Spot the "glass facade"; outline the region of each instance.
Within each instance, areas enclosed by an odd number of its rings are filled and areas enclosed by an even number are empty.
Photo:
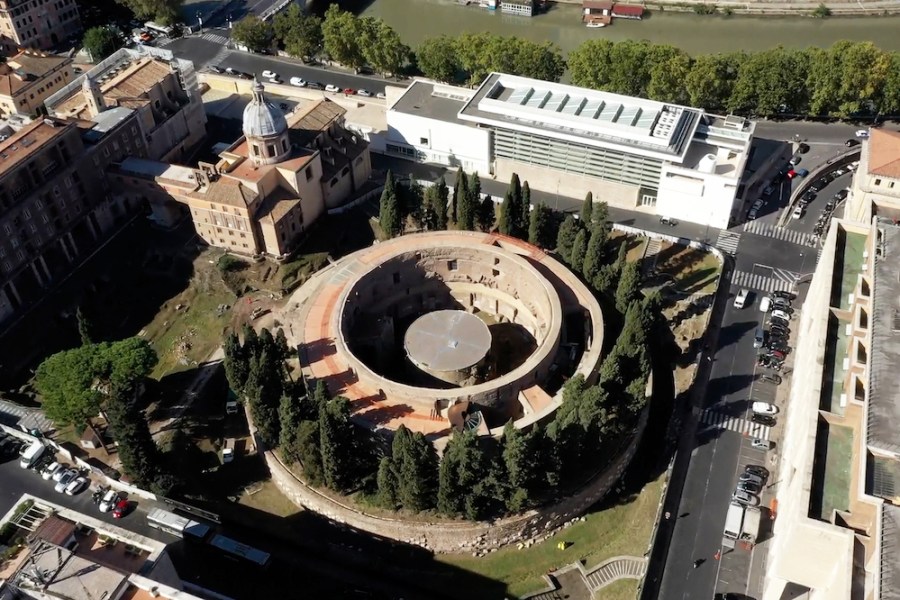
[[[559,170],[621,183],[640,186],[654,191],[658,189],[663,160],[628,153],[611,149],[598,148],[568,141],[552,139],[545,136],[511,130],[492,128],[494,133],[494,153],[496,157],[509,159]]]

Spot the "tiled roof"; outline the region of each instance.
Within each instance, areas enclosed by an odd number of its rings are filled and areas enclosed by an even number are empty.
[[[207,192],[201,197],[209,201],[246,209],[249,203],[254,199],[256,195],[251,189],[246,187],[240,182],[229,177],[223,177],[217,181],[211,183]]]
[[[172,72],[171,67],[161,61],[150,58],[142,58],[129,65],[119,74],[100,84],[101,93],[108,104],[117,105],[123,105],[133,108],[146,104],[147,93],[153,86]],[[63,115],[80,116],[86,112],[87,104],[81,89],[79,89],[53,109],[55,113]]]
[[[64,520],[55,516],[48,516],[32,535],[37,539],[41,539],[57,546],[64,546],[67,541],[72,537],[75,529],[75,524]]]
[[[31,51],[24,51],[9,59],[7,63],[0,65],[0,95],[12,96],[21,89],[30,85],[54,69],[67,62],[71,62],[70,58],[62,58]],[[17,70],[23,77],[16,74]]]
[[[870,174],[900,179],[900,132],[877,129],[872,129],[868,144],[869,157],[868,161]]]
[[[346,113],[345,109],[332,101],[325,99],[309,106],[307,109],[291,115],[289,122],[291,142],[298,143],[302,146],[308,146],[317,135],[327,128],[338,118]]]

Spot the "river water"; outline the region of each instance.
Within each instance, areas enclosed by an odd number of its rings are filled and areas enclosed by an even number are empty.
[[[612,40],[641,39],[678,46],[691,54],[767,49],[780,44],[787,47],[829,46],[837,40],[871,41],[884,50],[900,51],[900,16],[847,17],[819,19],[799,17],[698,16],[692,13],[656,12],[641,21],[618,20],[611,26],[600,29],[589,29],[580,23],[580,4],[554,4],[547,13],[530,18],[507,15],[473,6],[465,6],[443,0],[375,0],[359,14],[381,18],[396,30],[405,43],[415,49],[425,38],[443,34],[454,35],[464,32],[489,31],[498,34],[557,43],[566,54],[588,39],[605,38]]]

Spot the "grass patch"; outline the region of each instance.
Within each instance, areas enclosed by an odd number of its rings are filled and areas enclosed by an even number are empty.
[[[252,493],[248,492],[243,494],[238,502],[242,505],[280,517],[289,517],[301,512],[303,510],[292,502],[280,492],[272,480],[267,480],[258,487],[253,488]]]
[[[706,294],[715,292],[717,279],[721,269],[721,265],[714,254],[684,246],[676,246],[672,245],[667,248],[663,248],[660,253],[660,259],[656,265],[656,271],[674,277],[675,287],[679,292],[686,294]]]
[[[477,559],[469,555],[437,555],[437,560],[484,576],[505,583],[509,594],[517,597],[541,589],[544,585],[541,575],[582,559],[589,569],[614,556],[623,555],[642,556],[648,546],[655,516],[662,489],[662,477],[645,486],[637,496],[628,503],[614,505],[587,515],[584,522],[577,522],[541,543],[522,550],[510,547]],[[470,598],[482,598],[477,589],[460,590],[460,595]],[[566,550],[558,550],[557,545],[562,540],[569,544]]]
[[[603,600],[634,600],[637,598],[639,579],[620,579],[603,588],[597,593],[597,597]]]
[[[282,290],[287,291],[293,290],[301,285],[314,273],[328,264],[328,252],[313,252],[313,253],[301,255],[279,266],[279,273]]]
[[[853,434],[852,428],[833,425],[828,425],[827,430],[827,446],[822,507],[822,518],[829,519],[833,510],[846,510],[849,506],[849,492],[851,473],[851,465]]]

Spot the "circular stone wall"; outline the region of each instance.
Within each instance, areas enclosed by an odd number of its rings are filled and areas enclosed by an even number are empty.
[[[436,440],[450,434],[450,406],[468,401],[468,412],[480,411],[485,420],[472,422],[484,432],[498,433],[510,418],[520,428],[551,415],[561,401],[560,384],[565,377],[579,373],[592,382],[600,359],[603,333],[602,310],[591,292],[565,265],[528,243],[506,236],[469,232],[435,232],[398,237],[351,254],[315,276],[298,290],[278,320],[288,324],[289,342],[299,345],[301,366],[307,381],[324,380],[331,394],[349,398],[355,422],[371,428],[392,430],[402,425]],[[516,331],[531,338],[519,360],[496,365],[492,343],[499,342],[494,327],[503,332]],[[378,361],[407,362],[407,369],[426,373],[443,385],[409,384]],[[460,315],[460,321],[481,333],[460,334],[453,352],[454,328],[441,320],[444,311]],[[444,353],[417,341],[422,336],[441,337],[435,326],[447,329]],[[473,368],[491,371],[487,377],[460,377],[461,372],[472,375]]]
[[[473,369],[480,365],[487,355],[491,347],[491,335],[487,324],[480,318],[462,310],[441,310],[425,314],[414,321],[404,335],[404,348],[408,361],[422,371],[445,382],[459,384],[469,377]]]

